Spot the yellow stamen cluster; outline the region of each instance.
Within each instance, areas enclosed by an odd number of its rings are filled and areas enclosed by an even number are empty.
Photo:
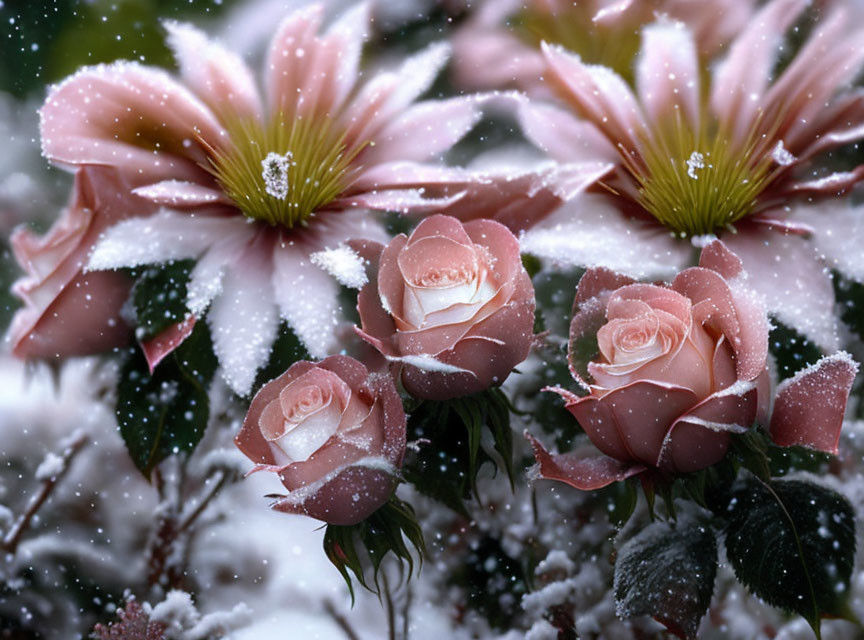
[[[752,212],[758,197],[775,175],[775,165],[769,147],[771,136],[761,136],[751,133],[743,144],[732,144],[730,136],[705,116],[697,132],[680,117],[654,129],[650,137],[640,141],[640,148],[636,154],[620,148],[626,166],[639,186],[638,202],[661,223],[683,236],[705,235],[728,227]]]
[[[592,2],[572,2],[555,11],[539,6],[528,6],[510,21],[524,40],[537,48],[542,41],[560,45],[577,54],[588,64],[600,64],[611,68],[628,81],[633,81],[633,62],[639,50],[640,44],[639,22],[627,20],[625,25],[619,21],[611,25],[594,21],[596,8]]]
[[[304,225],[317,209],[337,198],[350,182],[353,161],[364,145],[346,149],[344,133],[337,132],[328,119],[293,118],[288,121],[280,115],[265,125],[254,119],[244,119],[228,123],[227,128],[230,144],[223,149],[209,149],[211,166],[206,168],[214,175],[226,194],[247,217],[287,228]]]

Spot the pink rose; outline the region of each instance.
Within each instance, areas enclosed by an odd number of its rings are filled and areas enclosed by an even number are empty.
[[[503,382],[514,367],[527,357],[532,339],[535,301],[533,287],[520,259],[518,240],[505,226],[489,220],[478,220],[463,224],[448,216],[434,215],[423,220],[409,237],[399,235],[381,252],[376,276],[359,293],[358,308],[362,323],[361,336],[391,361],[402,364],[402,381],[408,392],[419,398],[442,400],[478,392]]]
[[[272,506],[279,511],[305,514],[328,523],[340,525],[354,524],[366,518],[386,502],[394,489],[396,473],[402,462],[406,446],[405,415],[392,379],[385,374],[371,374],[363,364],[347,356],[331,356],[316,364],[305,361],[295,363],[286,372],[263,387],[254,398],[235,443],[256,465],[253,471],[268,470],[276,473],[289,492]]]
[[[588,269],[578,285],[571,328],[569,356],[574,377],[587,394],[580,396],[560,388],[551,389],[566,398],[566,406],[603,457],[586,455],[584,450],[553,457],[532,437],[541,477],[561,480],[582,489],[596,488],[653,467],[669,472],[692,472],[719,462],[727,453],[731,434],[744,432],[757,422],[768,428],[777,445],[798,444],[835,452],[847,397],[857,367],[844,353],[824,358],[779,387],[773,416],[768,420],[771,386],[767,368],[768,326],[766,313],[746,287],[739,259],[717,240],[704,249],[699,266],[681,271],[670,286],[640,284],[604,269]],[[803,411],[802,399],[808,396],[810,409]]]
[[[130,185],[112,169],[100,167],[84,167],[76,173],[71,201],[61,217],[44,236],[39,237],[24,227],[12,234],[11,243],[17,262],[27,273],[13,285],[13,292],[25,302],[14,318],[7,337],[16,356],[29,359],[44,359],[91,354],[128,343],[132,336],[131,329],[120,316],[120,310],[128,298],[132,280],[122,273],[110,271],[84,272],[90,251],[102,232],[111,225],[130,216],[151,213],[156,206],[128,193]]]

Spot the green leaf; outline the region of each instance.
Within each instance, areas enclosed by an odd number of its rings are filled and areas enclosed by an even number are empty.
[[[345,580],[351,594],[353,604],[355,595],[351,575],[366,589],[375,593],[381,593],[378,579],[381,563],[387,554],[392,553],[399,562],[400,569],[408,565],[408,580],[412,576],[414,569],[414,560],[407,542],[416,549],[422,564],[425,546],[421,530],[412,507],[394,495],[388,502],[363,521],[354,525],[327,525],[323,543],[325,554]],[[368,575],[371,570],[372,581]]]
[[[619,529],[625,525],[632,515],[638,502],[638,491],[636,481],[632,478],[622,482],[616,482],[601,490],[608,496],[607,501],[607,508],[609,519],[613,526]]]
[[[816,362],[822,357],[823,353],[816,345],[801,334],[772,317],[771,321],[774,327],[769,334],[769,348],[776,361],[778,375],[781,381],[792,376],[801,369]]]
[[[194,450],[204,433],[209,416],[208,388],[217,365],[209,333],[204,322],[199,322],[191,335],[150,374],[146,360],[138,348],[129,349],[121,369],[115,412],[121,436],[134,463],[147,478],[155,466],[170,455]]]
[[[310,356],[301,342],[287,324],[283,323],[280,327],[279,333],[272,347],[268,362],[258,373],[250,395],[251,398],[266,383],[284,373],[294,363],[303,360],[308,360]]]
[[[443,402],[423,402],[408,415],[408,441],[420,441],[419,447],[409,453],[403,466],[403,476],[421,492],[441,502],[464,516],[468,516],[464,503],[473,494],[477,498],[476,477],[483,463],[497,464],[495,458],[481,446],[484,429],[492,435],[493,449],[497,452],[502,470],[507,474],[512,488],[514,481],[513,442],[510,418],[511,405],[501,390],[496,388],[472,395]]]
[[[856,544],[853,508],[845,498],[831,489],[799,480],[778,480],[767,483],[751,477],[737,483],[727,510],[726,545],[728,557],[739,580],[769,604],[800,615],[806,619],[819,638],[820,618],[825,615],[844,617],[849,615],[847,600]]]
[[[732,454],[743,467],[765,482],[771,478],[771,466],[768,452],[770,445],[770,440],[765,432],[758,428],[753,428],[742,434],[735,434],[732,438],[731,448]]]
[[[195,263],[191,259],[144,267],[138,276],[132,292],[132,298],[137,318],[137,336],[141,341],[154,337],[172,325],[182,321],[188,313],[186,305],[188,280]]]
[[[677,523],[658,521],[648,526],[622,546],[617,555],[614,572],[614,593],[619,615],[629,617],[648,614],[666,626],[669,631],[681,638],[695,638],[701,619],[707,611],[713,594],[718,558],[717,544],[714,532],[708,527],[695,522]]]

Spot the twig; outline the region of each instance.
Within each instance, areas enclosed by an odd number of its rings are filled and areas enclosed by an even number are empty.
[[[219,492],[223,486],[227,483],[229,476],[225,471],[220,469],[214,472],[205,482],[205,486],[209,484],[209,490],[200,497],[195,508],[184,517],[182,517],[177,530],[178,534],[183,532],[190,528],[212,500]]]
[[[49,497],[56,486],[65,475],[70,467],[71,461],[88,442],[88,437],[86,433],[81,433],[68,443],[60,456],[62,465],[57,473],[43,480],[41,489],[31,500],[26,509],[7,533],[2,542],[2,549],[9,554],[13,554],[16,550],[21,538],[37,512]]]
[[[388,627],[388,636],[389,640],[396,640],[396,632],[395,613],[390,588],[386,573],[386,568],[382,573],[383,588],[385,599]]]
[[[329,599],[325,599],[323,605],[325,612],[329,614],[334,621],[350,640],[360,640],[359,637],[350,625],[345,617],[337,611],[334,605]]]

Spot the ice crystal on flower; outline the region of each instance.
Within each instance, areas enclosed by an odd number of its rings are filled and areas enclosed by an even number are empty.
[[[698,179],[697,171],[705,168],[704,154],[694,151],[693,151],[686,163],[688,168],[687,171],[688,176],[695,180]]]
[[[291,164],[292,155],[290,151],[283,155],[271,152],[261,161],[262,171],[262,179],[264,180],[266,193],[279,200],[283,200],[287,197],[289,184],[288,179],[288,171]]]

